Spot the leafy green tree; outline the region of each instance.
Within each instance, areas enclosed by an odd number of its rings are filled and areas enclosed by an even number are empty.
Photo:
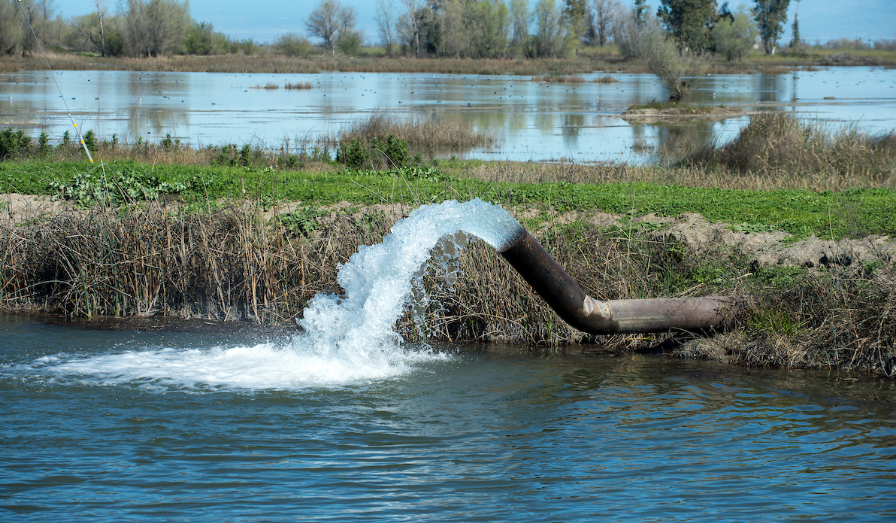
[[[728,16],[721,17],[713,29],[713,34],[716,52],[726,56],[729,61],[738,60],[750,49],[755,42],[758,35],[758,29],[748,13],[739,10],[736,14],[728,13]]]
[[[661,5],[657,12],[657,16],[663,23],[667,31],[677,41],[680,48],[701,52],[708,50],[712,44],[711,30],[716,14],[716,0],[662,0]]]
[[[762,40],[764,48],[767,54],[773,54],[777,44],[778,39],[782,33],[783,25],[786,20],[786,13],[790,0],[755,0],[754,17],[759,29],[759,34]]]
[[[213,24],[204,22],[200,23],[194,22],[187,31],[184,41],[184,53],[194,55],[209,55],[214,53],[214,46],[215,42]]]

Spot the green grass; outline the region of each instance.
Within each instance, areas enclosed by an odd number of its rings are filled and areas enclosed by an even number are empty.
[[[743,231],[783,231],[800,238],[814,235],[825,238],[860,237],[870,234],[896,235],[896,191],[889,189],[858,189],[836,192],[816,192],[794,189],[752,191],[663,185],[652,183],[611,183],[599,184],[487,182],[457,176],[433,167],[417,167],[387,171],[335,171],[312,174],[303,172],[239,167],[152,166],[128,162],[105,163],[107,177],[124,172],[124,179],[151,180],[165,192],[178,192],[178,197],[186,203],[223,199],[270,199],[274,201],[300,201],[307,205],[328,205],[342,201],[359,204],[392,203],[420,204],[453,199],[465,200],[477,197],[507,206],[521,205],[549,207],[560,212],[598,209],[605,212],[621,214],[673,216],[689,212],[698,213],[711,222],[729,223]],[[86,163],[6,163],[0,163],[0,181],[4,192],[53,195],[58,192],[51,185],[70,184],[77,174],[89,171],[94,179],[101,180],[102,172],[97,166]]]

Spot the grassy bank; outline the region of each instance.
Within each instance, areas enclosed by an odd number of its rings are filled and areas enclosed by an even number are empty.
[[[511,341],[532,344],[598,343],[629,350],[658,351],[758,365],[863,369],[887,374],[896,362],[896,267],[890,257],[861,261],[838,243],[812,267],[762,263],[720,240],[697,249],[669,231],[661,218],[696,213],[743,235],[788,232],[783,245],[812,236],[834,240],[896,234],[896,152],[891,135],[868,137],[850,131],[821,134],[773,115],[755,119],[733,143],[689,153],[684,161],[670,166],[591,165],[464,161],[405,156],[402,165],[386,169],[351,169],[311,146],[298,155],[296,151],[223,148],[195,151],[172,144],[95,144],[98,159],[113,151],[126,159],[87,164],[76,147],[17,142],[0,167],[4,198],[0,205],[0,303],[7,310],[36,310],[82,316],[177,315],[283,324],[296,316],[317,291],[339,291],[335,272],[361,245],[378,243],[396,220],[423,203],[481,198],[509,208],[591,295],[599,299],[721,295],[753,297],[730,331],[711,337],[676,335],[593,337],[574,331],[561,322],[491,248],[474,241],[457,262],[465,275],[450,287],[432,267],[423,282],[428,294],[438,301],[430,303],[421,332],[406,315],[398,327],[409,338],[424,336],[436,340]],[[26,215],[15,209],[13,194],[54,196],[67,202],[49,213]],[[356,137],[340,143],[371,143],[383,128],[398,132],[386,119],[379,128],[358,126]],[[613,213],[615,222],[597,219],[603,213]]]

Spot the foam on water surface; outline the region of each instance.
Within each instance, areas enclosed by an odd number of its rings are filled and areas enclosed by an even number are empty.
[[[397,377],[413,370],[423,363],[445,359],[446,355],[424,348],[407,348],[393,328],[407,304],[415,278],[430,258],[430,251],[445,237],[460,232],[479,237],[500,251],[520,235],[523,227],[501,207],[477,199],[467,202],[447,201],[441,204],[421,206],[395,225],[380,245],[361,247],[339,271],[338,282],[345,291],[343,296],[320,294],[312,299],[299,322],[305,332],[281,343],[265,343],[250,347],[191,349],[155,348],[82,358],[63,356],[42,358],[29,365],[33,370],[50,373],[62,378],[73,376],[97,384],[141,383],[188,388],[206,386],[257,389],[292,389],[339,386]]]

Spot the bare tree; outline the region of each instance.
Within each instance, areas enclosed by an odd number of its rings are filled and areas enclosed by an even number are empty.
[[[414,45],[415,57],[419,59],[420,45],[420,39],[421,27],[420,12],[424,5],[423,0],[401,0],[407,11],[403,21],[409,30]]]
[[[102,56],[105,57],[106,55],[105,38],[105,32],[103,24],[103,20],[105,16],[105,9],[102,5],[102,0],[95,0],[97,11],[101,41]]]
[[[311,35],[322,39],[326,48],[335,56],[336,44],[340,37],[354,32],[354,28],[357,18],[357,11],[352,6],[344,6],[335,0],[322,0],[320,4],[312,11],[305,23],[306,27]]]
[[[169,54],[179,48],[182,43],[191,21],[188,0],[126,0],[124,7],[128,49],[130,54],[136,56],[150,56],[155,57]]]
[[[392,16],[394,9],[394,4],[392,0],[378,0],[375,18],[382,40],[382,42],[388,55],[392,57],[395,41],[395,22]]]
[[[596,43],[601,46],[606,45],[613,27],[615,15],[619,9],[619,3],[615,0],[592,0],[592,4],[589,12],[592,18],[592,27]]]
[[[530,12],[528,0],[510,0],[510,8],[511,30],[512,34],[509,46],[511,55],[519,55],[524,54],[529,35]]]

